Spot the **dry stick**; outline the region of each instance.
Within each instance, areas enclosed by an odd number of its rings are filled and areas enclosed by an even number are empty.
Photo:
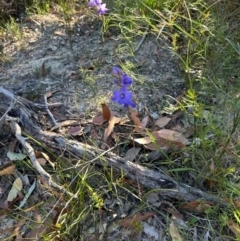
[[[18,99],[14,99],[14,100],[6,111],[0,119],[0,124],[1,122],[4,118],[5,118],[8,113],[13,107],[16,103]]]
[[[6,89],[2,87],[0,87],[0,93],[5,94],[3,95],[7,96],[17,102],[21,104],[24,104],[21,101],[21,100],[27,104],[31,105],[32,106],[37,108],[42,109],[46,108],[46,104],[33,103],[33,102],[28,100],[21,97],[19,97],[15,98],[14,94],[9,91]],[[47,103],[47,107],[54,107],[61,106],[64,104],[60,102],[55,102],[57,103]]]
[[[17,122],[13,119],[10,118],[12,117],[8,117],[8,120],[10,124],[11,129],[14,131],[15,135],[18,140],[22,145],[25,149],[32,163],[32,164],[37,171],[42,177],[49,187],[53,187],[54,188],[62,193],[66,193],[71,196],[74,197],[74,194],[73,194],[57,184],[53,181],[49,173],[46,172],[38,162],[36,159],[34,151],[30,144],[25,140],[28,138],[24,138],[21,134],[21,129]]]
[[[44,93],[44,98],[45,106],[46,110],[52,121],[55,127],[57,124],[57,123],[55,119],[50,111],[48,107],[47,99],[47,95],[45,94]]]
[[[111,167],[116,171],[123,172],[125,176],[136,182],[139,182],[142,186],[159,191],[162,196],[167,196],[185,201],[192,201],[202,199],[206,201],[223,204],[225,205],[228,204],[224,199],[185,184],[180,184],[167,175],[163,172],[155,171],[134,163],[126,160],[118,156],[113,153],[109,152],[103,157],[96,159],[96,157],[102,155],[102,150],[91,146],[74,141],[70,140],[65,140],[62,136],[54,138],[57,143],[55,147],[61,148],[65,148],[71,153],[77,156],[90,159],[90,163],[92,158],[97,161],[95,162],[103,166],[107,165]]]

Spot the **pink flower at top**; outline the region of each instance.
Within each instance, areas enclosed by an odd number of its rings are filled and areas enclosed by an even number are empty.
[[[89,7],[93,7],[101,5],[102,1],[103,0],[90,0],[89,5]]]
[[[103,3],[102,5],[102,0],[90,0],[88,4],[88,6],[92,8],[93,7],[97,7],[97,10],[98,14],[105,14],[108,10],[108,8],[106,8],[106,3]]]

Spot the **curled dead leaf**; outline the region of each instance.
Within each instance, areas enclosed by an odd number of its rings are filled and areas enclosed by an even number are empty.
[[[47,76],[47,72],[45,67],[45,63],[43,61],[41,68],[41,77],[46,77]]]
[[[137,116],[137,113],[131,108],[129,108],[130,113],[131,117],[134,122],[136,126],[135,130],[137,131],[141,125],[141,121],[140,120]]]
[[[12,174],[13,173],[15,169],[15,165],[12,164],[8,165],[10,164],[6,165],[5,165],[0,168],[0,176]]]
[[[141,123],[141,127],[145,128],[147,125],[149,120],[149,116],[145,116],[142,120]]]
[[[165,127],[171,120],[171,118],[166,117],[162,117],[158,119],[155,123],[155,125],[156,125],[161,128]]]
[[[109,125],[108,126],[105,130],[104,135],[104,141],[105,143],[112,132],[115,124],[119,123],[121,120],[121,118],[120,117],[112,116],[109,121]]]
[[[111,113],[109,107],[104,103],[100,105],[102,105],[102,113],[103,119],[109,121],[111,117]]]

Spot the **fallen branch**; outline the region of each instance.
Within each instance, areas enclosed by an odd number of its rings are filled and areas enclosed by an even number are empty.
[[[111,152],[108,152],[101,158],[103,151],[97,148],[81,143],[71,140],[67,140],[62,137],[55,137],[54,139],[56,143],[53,147],[57,148],[56,147],[67,150],[75,156],[77,156],[80,158],[88,158],[90,162],[95,161],[93,162],[103,166],[106,165],[113,168],[116,172],[123,172],[125,176],[135,182],[137,182],[146,188],[150,189],[154,189],[159,192],[163,196],[167,196],[184,201],[192,201],[202,199],[210,202],[226,204],[226,201],[216,196],[185,184],[180,184],[164,173],[165,172],[155,171],[150,169],[126,160],[122,158]]]
[[[23,103],[24,99],[21,98],[21,103],[11,110],[14,111],[14,116],[17,116],[21,125],[22,130],[34,138],[50,147],[62,150],[75,157],[89,161],[89,163],[96,163],[103,166],[111,167],[117,172],[123,172],[126,177],[136,182],[149,189],[154,189],[159,192],[162,196],[175,198],[184,201],[192,201],[202,199],[213,203],[228,204],[224,199],[185,184],[180,184],[167,175],[162,171],[155,171],[129,161],[127,161],[120,157],[109,151],[105,152],[95,147],[72,140],[67,140],[62,136],[53,132],[42,131],[36,118],[36,114]],[[26,141],[19,132],[19,127],[16,122],[11,122],[12,127],[15,132],[18,139],[25,147],[36,170],[48,180],[48,182],[52,182],[51,178],[49,174],[45,174],[36,163],[32,147]],[[50,183],[54,186],[56,184]]]
[[[17,139],[22,145],[23,147],[26,151],[30,159],[33,166],[36,170],[41,176],[51,189],[52,188],[53,188],[62,193],[66,193],[71,196],[74,197],[74,194],[73,194],[57,184],[53,181],[49,173],[46,172],[39,163],[36,159],[35,153],[33,149],[30,144],[25,140],[28,138],[23,137],[21,134],[21,129],[16,120],[16,118],[13,118],[7,117],[9,124]]]
[[[55,127],[57,124],[57,122],[52,114],[49,109],[48,106],[47,98],[47,94],[44,94],[44,101],[46,110],[54,125]]]

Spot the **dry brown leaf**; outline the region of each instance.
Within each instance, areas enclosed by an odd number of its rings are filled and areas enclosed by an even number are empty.
[[[155,123],[155,125],[156,125],[161,128],[165,127],[171,120],[171,118],[166,117],[162,117],[158,119]]]
[[[154,151],[161,149],[160,148],[160,147],[153,143],[147,143],[149,144],[145,144],[144,147],[149,150]]]
[[[124,157],[125,160],[129,161],[133,161],[136,157],[140,151],[142,149],[139,147],[133,147],[129,149],[126,153]]]
[[[104,134],[104,139],[103,137],[104,142],[106,142],[109,136],[112,132],[114,128],[114,125],[120,122],[121,120],[121,118],[120,117],[112,116],[109,121],[109,124],[107,128],[105,129]]]
[[[131,226],[134,222],[139,222],[148,218],[154,216],[154,212],[148,212],[144,214],[143,214],[140,212],[137,213],[131,217],[123,219],[124,220],[119,221],[119,224],[124,227],[126,228],[130,228]]]
[[[169,228],[169,232],[172,239],[172,241],[182,241],[182,238],[179,232],[177,227],[175,226],[174,222],[171,222]]]
[[[55,168],[55,164],[51,161],[49,156],[45,153],[40,151],[36,151],[35,154],[36,158],[39,162],[41,165],[45,165],[46,164],[46,160],[53,168]]]
[[[44,62],[43,61],[41,68],[41,77],[46,77],[47,75],[47,73]]]
[[[227,225],[232,232],[238,237],[240,237],[240,226],[236,223],[231,220],[228,220]]]
[[[104,119],[102,115],[100,115],[95,117],[94,117],[92,122],[96,125],[101,125],[105,122],[108,121]]]
[[[163,139],[159,138],[161,139],[156,140],[155,143],[151,143],[144,145],[147,149],[154,151],[162,149],[160,148],[163,147],[167,147],[168,145],[167,141]]]
[[[210,207],[211,207],[211,203],[207,202],[207,201],[202,200],[200,201],[192,201],[187,203],[181,204],[179,208],[185,210],[192,211],[196,211],[200,213],[201,213],[205,211]]]
[[[75,120],[66,120],[54,126],[50,131],[52,131],[58,129],[58,128],[67,126],[76,125],[78,122]]]
[[[147,125],[149,120],[149,116],[145,116],[142,120],[141,123],[141,127],[145,128]]]
[[[102,113],[103,119],[109,121],[111,117],[111,113],[109,107],[104,103],[100,105],[102,105]]]
[[[9,164],[11,165],[7,164],[9,165],[6,165],[0,168],[0,176],[12,174],[13,173],[15,169],[15,165]]]
[[[82,132],[84,128],[79,125],[78,126],[74,126],[69,128],[67,132],[68,135],[76,136],[79,135],[80,135],[84,132]]]
[[[184,146],[190,143],[189,142],[182,134],[182,133],[175,131],[167,129],[161,129],[161,130],[154,132],[152,132],[152,134],[156,140],[161,139],[161,138],[168,141],[169,142],[174,144],[182,148],[182,147],[186,147]]]
[[[130,113],[131,117],[134,122],[136,126],[135,130],[137,131],[140,126],[141,126],[141,122],[139,118],[137,116],[136,112],[131,108],[129,108]]]

